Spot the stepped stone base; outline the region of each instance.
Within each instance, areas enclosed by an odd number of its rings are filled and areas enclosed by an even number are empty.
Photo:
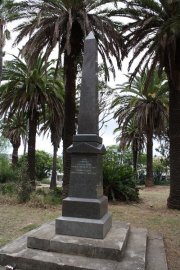
[[[108,259],[120,261],[127,242],[129,230],[130,228],[129,224],[114,222],[112,228],[105,239],[100,240],[73,236],[55,235],[54,227],[53,223],[41,227],[36,231],[32,235],[28,236],[27,243],[27,247],[29,248],[55,252],[68,254],[71,255],[80,255],[95,258]]]
[[[109,231],[112,225],[112,218],[111,214],[108,213],[105,215],[100,219],[94,219],[80,218],[66,217],[62,216],[56,220],[55,229],[56,227],[56,234],[68,235],[73,236],[83,237],[97,239],[103,239]]]
[[[129,224],[114,222],[112,227],[106,238],[101,240],[61,235],[55,235],[55,223],[44,224],[39,228],[32,231],[0,249],[0,265],[11,265],[20,270],[75,270],[148,270],[168,270],[167,265],[163,241],[162,237],[152,234],[148,234],[147,229],[139,229],[130,227]],[[4,269],[2,266],[0,269]]]

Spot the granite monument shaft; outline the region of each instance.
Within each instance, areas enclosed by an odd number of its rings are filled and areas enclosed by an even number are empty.
[[[78,121],[78,134],[73,137],[73,145],[67,149],[71,154],[71,166],[69,190],[68,197],[63,200],[62,217],[56,219],[56,233],[60,234],[103,239],[111,227],[112,221],[111,215],[108,212],[108,202],[107,197],[103,196],[102,158],[102,156],[105,152],[105,148],[99,135],[98,126],[98,102],[97,79],[97,43],[93,33],[90,32],[85,41],[82,78],[82,84],[80,102],[80,109]]]

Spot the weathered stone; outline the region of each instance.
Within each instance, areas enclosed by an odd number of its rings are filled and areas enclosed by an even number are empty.
[[[106,235],[110,229],[112,225],[112,219],[111,214],[108,213],[105,215],[100,219],[96,219],[68,217],[63,216],[59,218],[56,219],[56,234],[72,235],[73,236],[83,237],[99,239],[103,239]]]
[[[54,236],[51,241],[51,239],[53,232],[52,228],[53,224],[44,225],[40,228],[28,233],[20,238],[0,249],[0,265],[16,265],[17,269],[26,270],[75,270],[153,270],[167,270],[167,265],[165,257],[165,251],[162,238],[158,235],[154,235],[150,234],[149,240],[147,237],[147,230],[141,229],[131,228],[130,233],[126,235],[122,233],[123,229],[127,232],[128,225],[117,222],[113,225],[114,231],[110,238],[111,230],[104,240],[97,240],[59,235]],[[33,237],[43,229],[42,237],[47,229],[46,227],[49,227],[50,233],[48,234],[51,248],[54,248],[56,252],[26,248],[27,236]],[[65,251],[73,253],[77,247],[77,255],[58,253],[64,247]],[[119,239],[119,250],[117,253],[118,247],[118,239],[114,242],[113,238],[119,236],[118,229],[121,231]],[[121,248],[120,262],[113,260],[117,255],[120,251]],[[106,259],[95,258],[97,254],[101,256],[104,251],[104,256],[107,255]],[[108,248],[112,256],[115,256],[115,257],[108,257]],[[85,253],[88,256],[81,256]],[[38,242],[43,239],[38,238]],[[115,247],[115,253],[113,254],[113,250]],[[152,241],[147,244],[147,241]],[[68,246],[68,251],[66,250]]]
[[[108,214],[107,201],[103,195],[102,155],[106,152],[105,148],[99,135],[98,126],[98,102],[97,79],[97,43],[93,33],[90,33],[86,39],[85,43],[82,78],[82,85],[80,101],[80,111],[78,121],[78,134],[73,137],[73,145],[66,150],[71,154],[71,164],[69,190],[68,198],[63,200],[62,211],[62,216],[56,220],[56,233],[60,234],[100,239],[104,238],[111,227],[112,221],[111,215]]]
[[[43,226],[35,232],[30,235],[27,242],[29,248],[44,250],[46,251],[48,245],[48,250],[55,252],[75,255],[79,255],[96,258],[104,259],[108,259],[120,261],[122,259],[122,255],[125,249],[128,237],[129,231],[129,224],[117,222],[115,222],[109,232],[105,238],[101,240],[72,236],[59,235],[55,235],[54,227],[48,224],[47,223],[46,227]]]
[[[149,232],[148,235],[147,255],[146,257],[147,261],[146,266],[148,270],[157,270],[155,269],[162,270],[168,270],[168,269],[165,250],[164,243],[162,235],[160,235],[156,233]]]
[[[100,219],[107,213],[108,206],[108,202],[107,197],[103,196],[99,199],[91,199],[81,198],[67,197],[67,198],[63,200],[63,210],[62,215],[65,216],[76,217],[81,218]]]
[[[124,255],[124,259],[118,264],[117,270],[136,270],[134,269],[141,270],[149,270],[147,269],[146,268],[146,257],[147,237],[147,231],[146,229],[136,228],[132,228],[131,226],[131,228],[127,245]],[[156,270],[160,270],[158,269],[153,269]]]
[[[102,173],[102,157],[99,155],[77,154],[79,155],[72,155],[71,165],[71,169],[69,191],[69,197],[86,198],[94,199],[101,198],[103,195],[103,185],[102,180],[103,182]]]
[[[78,121],[78,134],[97,134],[99,133],[98,124],[98,112],[99,114],[98,105],[98,98],[97,83],[98,79],[97,74],[98,69],[97,58],[97,43],[94,36],[92,32],[88,35],[88,36],[85,41],[84,54],[83,64],[82,77],[81,97],[80,100],[80,110]]]

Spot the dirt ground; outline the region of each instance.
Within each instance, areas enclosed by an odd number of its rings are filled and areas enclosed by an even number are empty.
[[[114,220],[118,220],[130,222],[132,226],[148,228],[149,230],[161,233],[164,237],[165,244],[167,255],[169,270],[180,270],[180,211],[167,209],[166,202],[169,191],[169,187],[159,186],[147,189],[143,188],[140,191],[140,202],[138,203],[127,204],[123,203],[109,203],[109,211],[112,212]],[[28,231],[37,227],[41,224],[54,219],[61,214],[61,207],[39,208],[34,208],[24,205],[17,204],[13,199],[8,199],[0,198],[0,246],[14,239]]]

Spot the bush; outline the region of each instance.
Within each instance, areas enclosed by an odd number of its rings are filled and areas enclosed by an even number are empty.
[[[39,207],[46,208],[47,205],[52,205],[50,206],[59,205],[62,201],[62,189],[58,187],[53,190],[48,189],[46,188],[44,189],[40,188],[33,192],[31,195],[30,205],[33,207]]]
[[[156,185],[165,185],[169,183],[166,176],[167,174],[167,168],[164,163],[162,159],[157,158],[153,160],[153,167],[154,183]]]
[[[49,177],[50,173],[51,173],[53,160],[52,161],[52,156],[44,151],[38,151],[40,150],[36,151],[36,162],[35,164],[36,178],[39,182],[40,181],[44,179]],[[18,163],[19,168],[20,167],[25,166],[22,164],[27,163],[27,154],[21,157]],[[57,170],[62,170],[62,163],[60,157],[57,161]]]
[[[138,201],[138,190],[136,186],[135,176],[133,172],[132,166],[120,164],[120,157],[117,151],[110,149],[109,149],[104,159],[103,164],[103,183],[104,193],[107,197],[108,195],[109,200],[133,201]]]
[[[6,156],[1,154],[0,157],[0,183],[5,183],[9,181],[13,181],[17,180],[17,173],[14,167],[13,169],[12,166],[9,161],[7,157]]]
[[[32,187],[29,179],[27,173],[27,164],[24,163],[22,167],[22,168],[19,169],[18,182],[18,191],[17,189],[18,200],[20,203],[24,203],[30,200],[30,198],[32,191]]]
[[[164,160],[160,158],[154,158],[153,161],[153,170],[154,184],[157,185],[165,185],[169,184],[169,180],[167,175],[168,173],[168,168],[165,163],[164,165]],[[146,174],[146,168],[144,165],[144,169],[142,168],[138,170],[138,174],[137,181],[138,185],[143,185],[145,184]]]
[[[15,194],[17,194],[17,185],[15,183],[11,182],[12,183],[5,183],[0,185],[0,192],[2,195],[6,195],[13,196]]]

